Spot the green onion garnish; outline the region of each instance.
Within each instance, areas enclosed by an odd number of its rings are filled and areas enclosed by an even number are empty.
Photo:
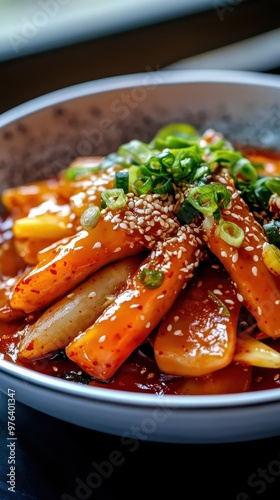
[[[273,244],[278,248],[280,249],[280,220],[273,219],[272,221],[268,223],[263,225],[263,227],[267,237],[269,243]]]
[[[116,209],[121,208],[125,206],[127,201],[126,196],[123,189],[119,189],[115,188],[116,189],[105,190],[105,191],[101,193],[101,198],[104,203],[108,208],[112,209]]]
[[[150,192],[152,190],[153,182],[152,177],[139,177],[134,183],[134,190],[136,190],[137,194],[140,195],[146,194]]]
[[[155,289],[161,286],[163,282],[164,278],[164,272],[159,270],[152,270],[148,268],[143,268],[139,275],[138,274],[139,279],[146,289]]]
[[[118,150],[118,155],[122,157],[129,158],[138,164],[146,163],[150,158],[152,156],[152,152],[149,146],[143,142],[135,139],[136,140],[132,140],[128,143],[121,145]]]
[[[166,147],[173,148],[182,147],[182,144],[187,145],[198,139],[198,133],[196,129],[192,126],[186,123],[182,123],[172,123],[162,127],[157,133],[153,139],[150,143],[150,147],[158,149],[163,149]]]
[[[237,248],[241,246],[243,242],[245,235],[243,229],[234,223],[230,221],[226,221],[222,219],[221,218],[215,232],[218,237],[231,246],[237,247]]]
[[[101,167],[100,165],[96,165],[91,167],[87,166],[81,166],[77,165],[77,166],[70,167],[64,171],[64,178],[69,181],[75,180],[80,177],[89,175],[97,172],[100,171]]]
[[[82,213],[80,220],[81,226],[82,224],[83,229],[88,230],[94,228],[97,224],[99,220],[100,216],[100,211],[99,207],[96,206],[92,206],[88,208]]]
[[[191,189],[186,198],[189,203],[200,212],[208,215],[211,214],[219,214],[219,212],[229,204],[230,200],[230,193],[228,189],[223,185],[218,183],[212,183],[208,185],[197,186]]]
[[[263,245],[262,255],[264,264],[265,264],[269,271],[274,275],[278,277],[280,277],[280,251],[276,246],[272,244],[267,243]]]
[[[182,225],[183,224],[189,224],[196,216],[199,213],[197,209],[186,200],[185,200],[178,211],[177,210],[176,216]]]
[[[238,181],[246,182],[251,184],[257,181],[258,175],[257,171],[253,164],[246,158],[241,158],[237,160],[235,164],[233,164],[230,170],[231,175]]]
[[[220,309],[219,313],[223,316],[229,317],[230,315],[229,309],[227,307],[213,292],[208,290],[208,295],[220,308]]]
[[[127,193],[129,189],[129,171],[127,170],[121,170],[115,173],[115,188],[119,189],[123,189],[124,193]]]

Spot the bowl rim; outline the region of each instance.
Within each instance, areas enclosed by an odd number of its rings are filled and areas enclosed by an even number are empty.
[[[76,397],[85,398],[89,400],[115,404],[152,407],[158,406],[171,408],[186,409],[202,408],[202,409],[252,406],[280,402],[280,392],[278,388],[242,393],[211,395],[163,395],[125,391],[114,389],[103,388],[85,385],[75,382],[64,380],[29,369],[0,358],[0,381],[1,373],[33,386],[39,386],[50,391]],[[17,120],[52,106],[90,95],[139,86],[147,76],[146,72],[113,76],[92,81],[83,82],[53,91],[20,104],[0,115],[0,127],[8,126]],[[173,85],[185,83],[210,83],[257,86],[268,88],[280,89],[280,76],[252,71],[228,70],[185,70],[160,70],[156,74],[160,76],[155,85]]]
[[[164,69],[156,71],[126,74],[107,77],[83,82],[55,90],[41,95],[16,106],[6,111],[0,115],[0,128],[12,123],[12,122],[49,107],[79,98],[95,94],[118,90],[143,85],[143,81],[150,74],[160,76],[154,84],[155,86],[173,85],[185,83],[192,83],[219,84],[223,83],[237,85],[261,86],[271,88],[280,89],[280,75],[262,73],[254,71],[234,70],[187,70],[183,69],[173,70]]]
[[[95,402],[116,404],[126,406],[143,407],[163,407],[177,409],[215,409],[220,408],[257,406],[269,403],[280,403],[280,392],[278,388],[259,391],[229,394],[205,395],[181,395],[144,393],[118,390],[104,387],[104,388],[81,384],[76,382],[62,379],[48,375],[29,369],[6,360],[0,360],[0,381],[1,379],[1,372],[6,375],[21,382],[59,394],[67,395],[71,397],[80,398]]]

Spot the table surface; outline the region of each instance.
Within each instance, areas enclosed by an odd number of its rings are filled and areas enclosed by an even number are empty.
[[[7,437],[7,397],[1,393],[0,398],[0,499],[61,500],[91,499],[104,500],[130,498],[136,493],[138,497],[147,498],[153,495],[159,498],[167,494],[168,489],[186,499],[209,498],[228,500],[280,500],[280,437],[240,443],[206,445],[170,444],[138,441],[133,448],[124,447],[119,437],[92,431],[54,419],[16,401],[16,438],[15,444],[16,480],[15,493],[8,491],[9,452]],[[1,92],[0,113],[20,103],[47,92],[84,81],[120,74],[144,71],[147,66],[163,68],[179,60],[269,31],[279,27],[279,1],[272,0],[263,0],[243,2],[232,1],[222,20],[217,9],[222,2],[213,2],[213,8],[198,15],[182,16],[169,22],[164,21],[148,27],[139,28],[73,45],[5,61],[0,64],[0,80]],[[112,465],[112,458],[116,451],[121,458],[119,465]],[[268,72],[280,74],[280,67],[268,67]]]
[[[280,437],[230,444],[178,444],[135,441],[130,447],[123,444],[118,436],[113,436],[89,430],[55,419],[16,402],[15,420],[16,426],[15,457],[7,446],[10,442],[7,438],[7,397],[1,393],[0,400],[0,440],[1,444],[0,495],[1,500],[17,499],[42,500],[114,500],[130,498],[137,493],[137,498],[164,497],[170,488],[174,495],[181,495],[187,499],[213,498],[217,500],[279,500],[280,486]],[[9,455],[16,460],[15,493],[8,491]]]

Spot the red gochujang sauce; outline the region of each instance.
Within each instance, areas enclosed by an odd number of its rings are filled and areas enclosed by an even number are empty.
[[[42,374],[83,384],[116,390],[158,394],[219,394],[265,390],[275,388],[280,389],[280,369],[266,369],[255,367],[242,366],[234,363],[225,368],[205,377],[189,379],[168,375],[160,372],[153,356],[153,339],[149,338],[146,343],[139,347],[123,364],[109,382],[102,382],[95,380],[69,359],[62,350],[46,358],[26,363],[17,358],[17,346],[20,340],[20,332],[24,325],[30,318],[15,317],[11,320],[0,318],[0,352],[6,360]],[[25,268],[25,264],[18,255],[13,245],[12,222],[8,215],[2,214],[0,218],[0,243],[4,249],[0,255],[1,264],[0,271],[0,276],[6,280],[5,276],[15,277]],[[272,151],[257,150],[247,147],[239,147],[240,151],[254,161],[265,165],[266,174],[280,175],[280,154]],[[280,340],[271,340],[266,342],[280,352]],[[3,291],[0,283],[0,298]]]

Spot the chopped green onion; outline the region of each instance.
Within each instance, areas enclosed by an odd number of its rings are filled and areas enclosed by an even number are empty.
[[[153,139],[150,143],[150,147],[158,149],[163,149],[164,147],[182,147],[183,142],[191,140],[198,139],[198,133],[196,129],[192,126],[186,123],[182,123],[172,123],[162,127],[157,133]],[[166,140],[169,144],[169,146],[166,144]],[[170,146],[171,143],[174,146]]]
[[[196,216],[199,213],[197,209],[192,206],[187,200],[185,200],[178,211],[177,211],[176,215],[181,224],[189,224]]]
[[[86,176],[97,172],[100,171],[101,167],[100,165],[96,165],[91,167],[81,166],[70,167],[64,171],[64,177],[65,179],[70,181],[75,180],[79,177]]]
[[[230,172],[233,177],[239,181],[254,183],[258,178],[258,174],[256,169],[250,161],[246,158],[239,158],[231,167]]]
[[[94,228],[97,224],[99,220],[100,216],[100,211],[99,207],[95,206],[91,206],[86,209],[82,214],[80,220],[81,226],[82,224],[83,229],[88,230]]]
[[[265,243],[263,247],[262,255],[264,263],[270,272],[274,275],[280,277],[280,250],[274,245],[273,244]]]
[[[208,185],[197,186],[190,190],[186,198],[189,203],[200,212],[207,214],[217,214],[220,210],[224,208],[229,204],[230,200],[230,193],[228,189],[223,185],[218,183],[212,183]]]
[[[166,176],[160,176],[162,177],[158,177],[154,180],[152,188],[152,192],[156,194],[164,194],[169,193],[173,191],[173,186],[171,178]]]
[[[123,167],[128,167],[132,164],[131,159],[125,157],[117,154],[118,153],[111,153],[105,157],[100,164],[101,168],[103,169],[107,169],[112,167],[116,165],[119,165]]]
[[[155,289],[161,286],[163,282],[164,278],[164,272],[159,270],[152,270],[148,268],[143,268],[141,272],[139,273],[138,277],[139,279],[146,289]]]
[[[241,228],[236,224],[230,221],[226,221],[222,219],[220,219],[218,225],[216,229],[216,235],[225,242],[231,246],[237,247],[241,246],[245,237],[245,235],[243,229]]]
[[[205,149],[206,149],[212,152],[217,150],[221,150],[225,144],[225,139],[223,138],[221,138],[216,141],[217,142],[208,143]],[[227,147],[226,149],[228,149]]]
[[[145,167],[145,172],[147,168],[149,175],[160,175],[162,172],[162,165],[161,158],[156,156],[152,156],[146,164]]]
[[[196,171],[200,166],[202,161],[201,152],[197,145],[194,145],[187,148],[180,150],[176,155],[174,163],[172,167],[172,175],[175,182],[179,182],[186,179],[190,180],[192,175],[194,175]]]
[[[263,227],[267,237],[269,243],[273,244],[278,248],[280,249],[280,220],[273,219],[273,220],[268,223],[263,225]]]
[[[278,177],[274,177],[272,178],[268,178],[266,182],[266,187],[273,193],[280,195],[280,178]]]
[[[229,309],[227,307],[214,293],[209,290],[208,291],[208,296],[220,307],[220,311],[219,312],[222,316],[229,317],[230,315]]]
[[[230,167],[234,165],[238,160],[242,158],[242,154],[238,152],[225,149],[220,149],[214,151],[210,158],[210,166],[213,167],[216,163],[221,164],[225,164],[225,165]]]
[[[253,195],[255,198],[255,203],[259,204],[265,209],[269,209],[269,200],[272,194],[275,192],[277,193],[277,185],[279,188],[280,182],[280,178],[274,179],[273,185],[271,182],[272,180],[270,176],[260,176],[258,180],[255,182],[251,188],[251,191],[253,191]]]
[[[127,193],[129,189],[129,174],[128,170],[122,170],[115,173],[115,187],[118,189],[123,189],[125,193]]]
[[[152,156],[152,152],[149,146],[143,142],[138,140],[132,140],[128,143],[124,144],[120,146],[118,150],[118,154],[127,158],[131,158],[135,162],[138,164],[146,163],[150,158]]]
[[[146,194],[152,190],[153,182],[152,177],[140,177],[134,182],[134,186],[136,190],[139,195]]]
[[[129,177],[129,183],[128,190],[129,192],[133,192],[134,194],[138,194],[138,192],[135,186],[135,184],[137,181],[142,175],[142,168],[136,165],[132,165],[129,169],[128,171]]]
[[[118,189],[117,188],[113,189],[107,190],[101,193],[101,198],[102,200],[108,208],[112,209],[116,209],[121,208],[125,206],[127,201],[126,196],[123,189]]]

